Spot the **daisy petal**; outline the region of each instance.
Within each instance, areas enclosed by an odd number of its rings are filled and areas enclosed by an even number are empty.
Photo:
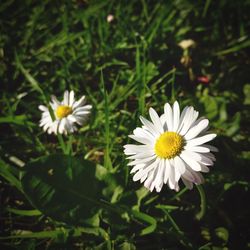
[[[187,155],[185,151],[183,152],[182,152],[180,156],[184,161],[187,164],[195,171],[200,171],[201,169],[201,167],[199,163],[191,158],[189,155]]]
[[[169,161],[166,159],[165,160],[165,167],[164,180],[164,184],[166,184],[168,180],[170,174],[171,168]]]
[[[178,130],[180,117],[180,110],[179,105],[177,101],[176,100],[173,106],[173,126],[172,131],[174,131],[174,132]]]
[[[207,135],[203,135],[205,136],[200,137],[187,141],[187,145],[188,147],[191,146],[197,146],[205,143],[212,140],[216,137],[216,134],[209,134]]]
[[[157,129],[159,133],[163,133],[164,131],[163,132],[163,127],[161,123],[161,121],[156,111],[152,108],[150,108],[149,111],[150,117],[153,123]]]
[[[205,147],[204,148],[204,144],[203,146],[192,146],[194,147],[190,146],[191,147],[185,146],[184,149],[187,149],[185,150],[195,152],[202,153],[206,153],[210,152],[210,150],[207,146]]]
[[[69,106],[69,93],[67,89],[64,93],[64,97],[63,102],[64,105]]]
[[[167,102],[164,107],[164,111],[167,125],[168,131],[172,131],[173,129],[173,114],[171,106],[170,106]]]
[[[192,139],[198,135],[208,126],[209,122],[207,119],[203,119],[205,120],[202,120],[195,126],[188,131],[185,136],[184,136],[186,140],[188,140]]]
[[[75,100],[74,97],[74,92],[75,91],[71,90],[69,96],[69,105],[71,108]]]

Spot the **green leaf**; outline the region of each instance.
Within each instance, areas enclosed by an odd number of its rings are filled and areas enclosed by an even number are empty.
[[[15,116],[11,116],[1,117],[0,119],[0,123],[5,123],[18,125],[27,126],[27,125],[30,126],[34,127],[35,125],[35,124],[29,121],[28,120],[26,116],[27,115],[17,115]]]
[[[40,158],[37,160],[26,165],[26,171],[22,179],[22,185],[25,193],[32,204],[40,211],[46,215],[56,220],[65,222],[70,224],[79,225],[84,224],[98,226],[99,222],[96,218],[96,214],[100,205],[97,191],[98,189],[98,184],[95,177],[95,165],[89,161],[74,158],[70,156],[62,155],[52,155]]]
[[[19,191],[23,192],[20,181],[17,178],[12,172],[10,166],[6,163],[0,159],[0,176],[1,176],[5,179],[12,185],[16,187]]]
[[[135,211],[131,210],[133,211],[131,211],[135,218],[140,219],[140,220],[145,222],[150,225],[145,228],[142,230],[140,235],[144,235],[149,234],[155,231],[157,226],[157,221],[151,216],[147,214],[141,212]]]
[[[118,245],[118,250],[136,250],[136,249],[135,245],[129,242],[124,242],[124,243],[119,246]]]
[[[42,213],[38,210],[23,210],[7,207],[9,208],[6,208],[7,211],[17,215],[24,216],[40,216],[41,214]]]
[[[229,237],[229,233],[227,229],[223,227],[219,227],[215,229],[215,232],[218,238],[222,239],[224,242],[227,242]]]
[[[156,205],[155,207],[163,210],[175,210],[180,208],[178,206],[168,205],[164,205],[158,204],[160,205]]]

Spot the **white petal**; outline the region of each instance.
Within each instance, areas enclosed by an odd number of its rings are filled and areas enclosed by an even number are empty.
[[[48,109],[47,107],[43,105],[39,105],[39,107],[38,107],[40,110],[45,112],[49,110]]]
[[[174,167],[175,177],[175,182],[178,182],[181,176],[180,172],[179,171],[176,167]]]
[[[162,159],[159,161],[158,168],[158,169],[154,182],[156,189],[157,192],[160,192],[162,186],[164,175],[163,177],[164,171],[164,159]]]
[[[190,125],[191,120],[194,108],[193,110],[193,107],[188,107],[185,111],[181,124],[181,130],[180,128],[179,132],[181,135],[185,134],[185,131],[187,131]]]
[[[189,171],[187,168],[183,174],[182,173],[182,177],[183,177],[187,180],[191,182],[194,182],[195,180],[195,178],[192,173],[194,171]]]
[[[163,131],[167,131],[167,127],[165,114],[163,114],[160,116],[160,120],[163,127]]]
[[[61,135],[64,131],[65,127],[65,118],[64,118],[60,121],[59,128],[59,132]]]
[[[199,161],[204,165],[208,165],[209,166],[214,164],[212,160],[204,155],[202,155],[202,159]]]
[[[166,184],[168,180],[170,174],[171,168],[169,161],[166,159],[165,160],[165,167],[164,180],[164,184]]]
[[[90,105],[86,105],[84,106],[80,106],[74,109],[73,114],[76,113],[84,111],[85,112],[90,112],[90,109],[93,107]]]
[[[133,177],[133,180],[134,182],[140,180],[143,176],[147,174],[148,173],[142,170],[144,169],[140,169]]]
[[[209,152],[210,153],[207,153],[204,155],[214,161],[216,161],[216,159],[213,153]]]
[[[69,106],[69,93],[67,89],[64,93],[64,95],[63,104]]]
[[[153,150],[151,146],[145,145],[138,145],[128,144],[123,146],[124,148],[124,153],[127,155],[133,155],[139,153],[144,152],[148,150],[149,151]]]
[[[74,92],[75,91],[71,90],[69,96],[69,106],[72,107],[75,100],[74,97]]]
[[[196,161],[189,157],[189,155],[184,151],[183,151],[180,156],[184,161],[187,164],[194,170],[196,171],[200,171],[201,169],[200,164]]]
[[[207,146],[207,144],[205,148],[204,145],[202,146],[185,146],[184,149],[188,151],[196,152],[201,153],[206,153],[210,152],[210,150]]]
[[[150,171],[153,169],[155,170],[158,166],[160,161],[160,158],[156,158],[151,164],[145,165],[144,170],[145,172],[149,172]]]
[[[148,174],[144,174],[146,175],[142,176],[141,180],[140,178],[140,183],[142,183],[148,178]]]
[[[56,134],[58,133],[59,127],[60,124],[58,120],[55,120],[51,126],[52,131]]]
[[[149,138],[134,136],[136,135],[129,135],[129,137],[138,142],[144,144],[152,144],[152,142]]]
[[[160,134],[160,133],[154,125],[154,124],[145,118],[141,116],[140,115],[140,119],[144,126],[155,136],[159,136]]]
[[[184,119],[186,120],[183,120],[183,124],[182,128],[180,132],[181,135],[185,135],[189,129],[196,120],[198,118],[198,114],[200,114],[196,111],[195,111],[193,107],[190,107],[186,114],[185,118]]]
[[[183,178],[182,179],[182,180],[184,184],[187,188],[191,190],[193,187],[193,183]]]
[[[150,189],[151,184],[152,184],[154,177],[154,171],[151,171],[148,175],[147,179],[144,183],[144,186],[148,189]]]
[[[193,146],[197,146],[205,143],[212,140],[216,137],[216,134],[207,134],[209,135],[205,135],[201,137],[200,137],[187,141],[187,145],[188,147]]]
[[[127,159],[141,159],[152,156],[155,154],[154,151],[147,151],[145,152],[137,153],[137,154],[127,157]]]
[[[185,107],[181,114],[179,124],[179,126],[177,130],[178,134],[180,132],[183,126],[184,122],[185,119],[186,121],[187,111],[188,111],[190,107],[186,106],[188,107]]]
[[[71,114],[67,116],[67,119],[73,122],[76,122],[77,121],[75,116]]]
[[[202,158],[202,154],[186,150],[184,151],[183,151],[188,157],[196,161],[200,161]]]
[[[163,182],[161,182],[156,188],[156,192],[160,192],[163,186]]]
[[[163,132],[163,127],[160,119],[156,111],[152,108],[150,108],[149,111],[150,117],[153,123],[157,129],[159,133],[163,133],[164,131]]]
[[[83,96],[77,101],[75,101],[72,107],[74,109],[75,109],[83,105],[84,105],[85,101],[86,103],[85,99],[85,96]]]
[[[210,171],[210,169],[206,166],[202,164],[200,164],[201,166],[201,172],[202,172],[206,173]]]
[[[155,155],[153,156],[141,159],[137,159],[128,163],[128,166],[131,166],[143,163],[147,164],[145,163],[149,162],[154,161],[156,157]]]
[[[53,95],[52,94],[51,99],[54,105],[55,103],[57,106],[62,104],[58,101],[58,99]]]
[[[171,106],[170,107],[169,103],[166,103],[164,106],[164,111],[167,125],[168,131],[172,131],[173,129],[173,114]]]
[[[185,168],[185,164],[182,159],[178,156],[177,155],[174,159],[175,170],[176,168],[180,174],[181,175],[185,172],[186,166]]]
[[[180,118],[180,110],[179,105],[177,101],[176,100],[173,106],[173,131],[176,132],[178,130]]]
[[[76,111],[78,112],[73,112],[73,115],[84,117],[88,115],[89,114],[91,113],[88,111]]]
[[[177,192],[179,192],[179,188],[180,189],[177,181],[175,184],[175,186],[174,190]]]
[[[148,140],[152,143],[150,144],[155,144],[155,136],[147,130],[142,128],[138,128],[140,127],[136,128],[133,132],[135,136],[150,139]]]
[[[145,166],[145,164],[138,164],[134,166],[130,172],[131,174],[136,172]]]
[[[170,171],[169,175],[168,184],[170,188],[171,189],[175,189],[175,171],[170,161],[169,160],[170,166]]]
[[[208,126],[209,122],[207,119],[203,119],[205,120],[202,120],[195,126],[189,130],[185,136],[184,136],[186,140],[188,140],[192,139],[198,135]]]
[[[202,184],[204,182],[204,178],[203,177],[200,173],[201,172],[193,172],[193,174],[195,178],[195,179],[194,183],[200,185],[198,184]]]
[[[211,152],[218,152],[219,151],[217,147],[210,145],[204,144],[203,146],[208,148],[208,150],[209,148]]]

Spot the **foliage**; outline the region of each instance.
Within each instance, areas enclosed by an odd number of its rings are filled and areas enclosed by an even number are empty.
[[[0,93],[0,123],[1,139],[0,144],[1,208],[1,245],[6,249],[164,249],[243,249],[249,247],[249,186],[249,93],[249,15],[250,1],[190,1],[186,0],[166,1],[114,1],[102,0],[87,1],[81,0],[69,1],[21,1],[7,0],[0,3],[1,22],[0,51],[0,74],[1,78]],[[219,150],[216,164],[205,177],[204,191],[200,188],[189,191],[182,186],[181,191],[176,193],[165,187],[160,194],[148,192],[140,183],[133,183],[129,173],[130,169],[123,154],[123,145],[129,142],[128,136],[139,123],[138,115],[146,115],[149,107],[154,107],[158,112],[162,112],[164,103],[176,100],[183,106],[191,105],[210,120],[211,128],[219,135],[215,143]],[[44,134],[37,124],[41,115],[38,105],[47,103],[52,93],[61,98],[65,89],[73,89],[79,97],[84,94],[93,106],[93,111],[89,121],[74,136],[64,136],[62,141],[58,144],[56,136]],[[194,39],[195,46],[184,50],[177,44],[186,39]],[[110,23],[106,17],[112,14],[114,18]],[[62,155],[62,148],[67,155]]]

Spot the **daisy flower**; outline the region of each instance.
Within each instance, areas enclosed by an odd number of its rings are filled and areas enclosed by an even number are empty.
[[[155,110],[152,108],[149,109],[150,121],[141,116],[140,119],[143,125],[142,127],[137,127],[129,137],[142,144],[140,145],[128,144],[124,146],[124,153],[128,155],[128,159],[132,160],[128,165],[133,167],[130,173],[135,173],[132,180],[137,181],[144,182],[144,186],[152,192],[155,188],[156,192],[160,192],[164,184],[168,185],[170,189],[179,190],[179,182],[180,178],[189,189],[193,189],[193,184],[200,184],[204,181],[201,172],[208,172],[210,167],[214,164],[215,158],[212,152],[218,150],[213,146],[205,144],[215,138],[216,134],[207,132],[209,121],[202,117],[198,119],[198,112],[192,107],[185,107],[181,114],[177,100],[172,107],[167,102],[164,107],[164,113],[159,117]]]
[[[52,110],[54,114],[55,119],[53,120],[50,114],[49,110],[46,106],[40,105],[39,108],[42,112],[42,116],[39,127],[43,127],[43,130],[48,132],[49,134],[53,133],[58,134],[56,133],[65,134],[72,133],[77,130],[77,124],[82,126],[88,116],[92,107],[91,105],[84,105],[86,101],[83,95],[77,102],[74,96],[74,91],[65,91],[63,101],[59,102],[55,96],[52,95],[50,105]]]

